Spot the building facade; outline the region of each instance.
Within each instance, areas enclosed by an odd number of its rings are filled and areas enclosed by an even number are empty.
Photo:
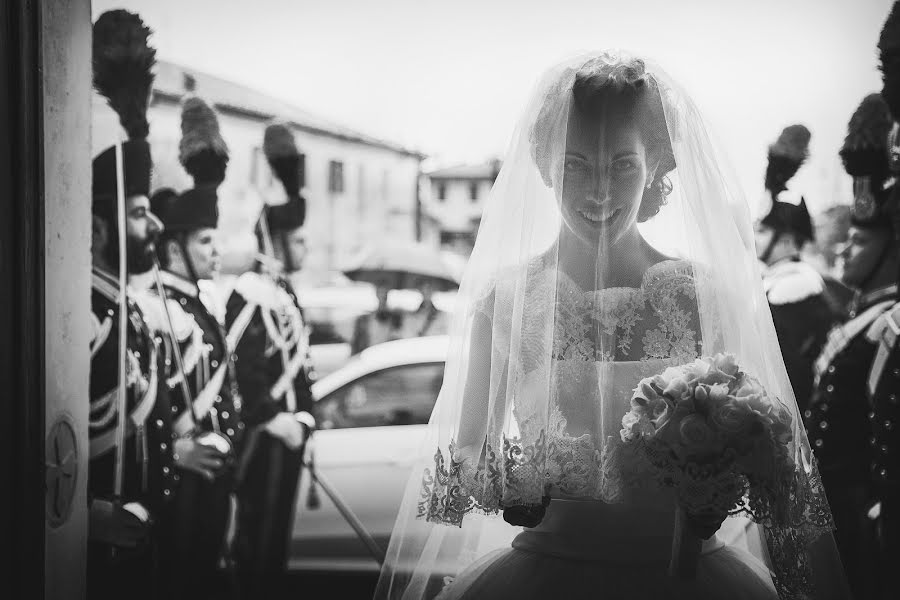
[[[304,268],[310,279],[325,278],[367,244],[387,237],[406,240],[429,239],[429,219],[423,216],[419,184],[422,154],[327,121],[281,101],[235,83],[161,60],[158,64],[148,116],[154,164],[153,188],[171,187],[179,191],[191,187],[192,181],[178,161],[181,103],[185,96],[197,94],[217,110],[222,136],[230,148],[230,157],[226,178],[219,190],[221,245],[223,249],[223,270],[227,273],[243,270],[251,263],[255,250],[254,227],[264,201],[274,204],[282,202],[285,194],[271,173],[262,150],[264,127],[275,118],[291,125],[297,145],[304,158],[305,183],[302,193],[307,201],[307,242],[310,251]],[[94,128],[91,142],[95,152],[109,145],[121,131],[113,114],[100,96],[93,95]]]
[[[445,249],[466,257],[471,253],[478,230],[486,201],[500,168],[500,161],[496,160],[481,164],[455,166],[431,171],[424,176],[426,192],[422,195],[424,211],[436,224],[441,247]]]

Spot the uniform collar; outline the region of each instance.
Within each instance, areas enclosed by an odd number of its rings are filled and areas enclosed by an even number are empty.
[[[120,287],[118,278],[113,275],[104,269],[96,266],[92,266],[92,288],[100,293],[108,299],[114,302],[118,301]]]
[[[199,289],[196,283],[166,270],[161,270],[160,273],[161,280],[164,286],[171,288],[187,296],[194,298],[199,297]]]

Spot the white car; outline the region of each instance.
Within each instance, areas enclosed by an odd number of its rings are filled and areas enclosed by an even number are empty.
[[[419,452],[426,426],[441,387],[448,342],[446,335],[389,342],[368,348],[350,360],[345,366],[315,382],[312,389],[315,402],[314,411],[319,429],[312,437],[308,451],[320,476],[334,487],[382,549],[386,550],[406,485]],[[378,572],[379,565],[324,492],[318,489],[320,507],[308,508],[310,478],[305,469],[301,475],[289,556],[289,571],[312,571]]]

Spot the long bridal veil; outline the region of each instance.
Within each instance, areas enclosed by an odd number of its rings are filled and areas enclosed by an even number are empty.
[[[729,512],[754,520],[764,540],[763,555],[782,598],[826,596],[815,591],[825,573],[841,574],[831,538],[831,516],[785,368],[760,280],[747,203],[691,99],[656,65],[615,51],[576,57],[552,68],[539,80],[519,122],[485,210],[473,252],[462,281],[452,322],[444,381],[415,470],[406,490],[376,593],[377,598],[432,598],[448,581],[489,551],[508,545],[519,530],[501,517],[539,515],[550,497],[626,504],[663,482],[621,460],[620,432],[633,390],[641,378],[701,356],[731,352],[743,371],[753,374],[791,417],[790,435],[783,439],[792,474],[768,500],[746,489]],[[629,247],[628,220],[635,221],[645,244]],[[660,257],[643,271],[634,267],[635,254]],[[636,218],[616,198],[637,194]],[[644,148],[646,160],[614,152],[637,146]],[[573,246],[560,233],[568,228],[583,244]],[[637,123],[637,133],[616,126],[624,122]]]

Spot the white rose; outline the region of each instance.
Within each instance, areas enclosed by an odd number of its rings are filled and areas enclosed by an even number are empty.
[[[737,375],[739,368],[734,355],[730,353],[719,353],[712,357],[712,361],[716,369],[729,376],[734,377]]]

